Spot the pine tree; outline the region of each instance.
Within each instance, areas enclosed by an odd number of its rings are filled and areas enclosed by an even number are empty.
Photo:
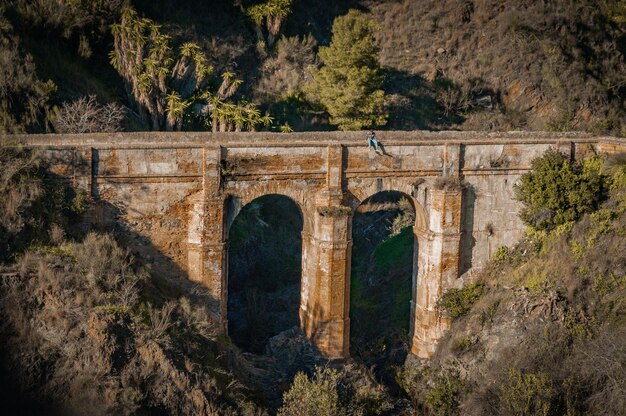
[[[330,115],[330,122],[343,130],[356,130],[384,125],[388,116],[384,109],[385,94],[382,88],[383,79],[378,61],[378,51],[373,34],[377,28],[376,24],[362,13],[353,9],[344,16],[337,17],[333,24],[333,36],[329,47],[320,47],[319,56],[325,65],[313,73],[313,82],[307,86],[306,91],[309,98],[323,105]]]

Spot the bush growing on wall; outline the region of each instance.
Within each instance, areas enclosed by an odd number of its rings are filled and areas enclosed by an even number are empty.
[[[516,198],[522,202],[524,206],[520,213],[520,218],[529,225],[537,229],[549,231],[564,223],[577,220],[585,213],[595,210],[605,194],[605,179],[602,173],[602,160],[598,158],[591,158],[581,163],[571,161],[568,156],[555,150],[548,150],[543,156],[536,159],[532,162],[532,171],[523,175],[520,181],[515,187]]]

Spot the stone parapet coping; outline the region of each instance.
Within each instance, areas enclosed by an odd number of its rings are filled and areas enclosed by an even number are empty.
[[[199,132],[130,132],[108,133],[65,134],[13,135],[0,136],[0,144],[21,144],[31,146],[74,147],[89,147],[94,146],[100,148],[112,147],[141,148],[147,147],[170,148],[193,148],[218,146],[235,147],[314,147],[331,145],[356,146],[364,146],[367,131],[353,131],[349,132],[331,131],[329,132],[305,132],[283,133],[261,132],[223,133]],[[597,136],[583,132],[534,132],[524,131],[502,132],[452,131],[379,131],[376,136],[385,145],[423,145],[460,144],[474,145],[489,144],[519,144],[576,142],[581,143],[606,143],[626,145],[626,139],[608,136]]]

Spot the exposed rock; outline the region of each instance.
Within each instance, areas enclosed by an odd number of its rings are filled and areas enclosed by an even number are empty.
[[[277,369],[286,377],[290,378],[299,371],[312,372],[316,365],[327,363],[329,361],[323,357],[320,352],[299,327],[293,327],[293,328],[283,332],[270,339],[266,347],[265,354],[275,360]]]

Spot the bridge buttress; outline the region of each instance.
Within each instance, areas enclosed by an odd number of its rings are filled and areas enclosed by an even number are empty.
[[[449,327],[449,321],[437,312],[437,303],[441,295],[448,289],[454,286],[459,276],[460,245],[461,239],[461,214],[462,190],[436,190],[432,190],[432,203],[429,215],[429,229],[420,228],[416,227],[414,231],[418,241],[417,273],[411,305],[411,312],[412,320],[411,324],[412,352],[420,358],[428,358],[433,354],[438,340]]]
[[[219,314],[222,332],[227,333],[227,284],[228,246],[226,228],[227,217],[226,206],[226,197],[221,191],[222,180],[220,171],[221,147],[204,147],[203,152],[203,189],[195,196],[189,226],[188,253],[188,268],[190,278],[206,286],[215,304],[215,309]]]

